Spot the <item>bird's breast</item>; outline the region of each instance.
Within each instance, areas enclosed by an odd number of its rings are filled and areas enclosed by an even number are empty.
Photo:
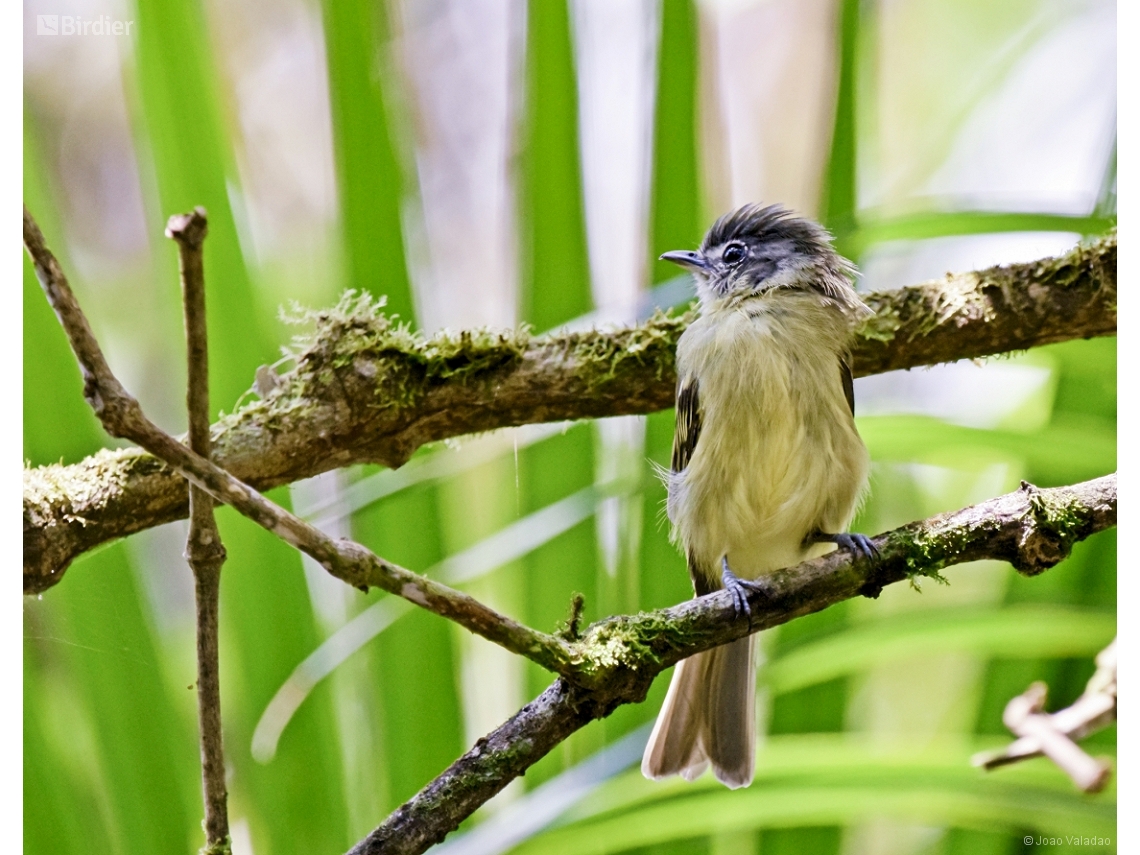
[[[812,530],[844,531],[866,482],[868,460],[843,392],[838,356],[845,342],[845,329],[793,313],[751,315],[739,311],[712,318],[701,318],[687,330],[678,346],[678,369],[682,378],[695,377],[700,385],[701,435],[686,470],[671,477],[668,512],[680,541],[709,577],[719,576],[719,559],[726,554],[737,575],[752,578],[805,559],[803,540]]]

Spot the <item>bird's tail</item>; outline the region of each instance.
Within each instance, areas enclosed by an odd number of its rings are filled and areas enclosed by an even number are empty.
[[[691,657],[677,664],[668,692],[643,756],[642,771],[647,778],[658,779],[679,773],[687,780],[696,779],[711,763],[716,779],[733,789],[751,784],[754,771],[756,729],[755,716],[754,638],[750,636]]]

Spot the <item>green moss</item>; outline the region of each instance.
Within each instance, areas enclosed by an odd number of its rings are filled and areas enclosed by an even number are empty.
[[[1114,266],[1117,246],[1117,232],[1114,226],[1110,231],[1087,242],[1082,242],[1066,255],[1053,259],[1046,259],[1038,263],[1039,275],[1052,283],[1067,287],[1083,281],[1091,267],[1104,263],[1108,254],[1113,256],[1112,262]]]
[[[561,333],[535,338],[527,326],[506,330],[477,329],[454,332],[446,329],[427,337],[384,312],[384,299],[348,291],[335,306],[317,311],[294,307],[284,320],[313,327],[309,332],[295,337],[287,355],[295,368],[277,378],[277,386],[263,399],[251,400],[232,416],[224,418],[218,427],[234,427],[240,422],[252,422],[271,429],[286,416],[304,416],[303,409],[319,406],[323,391],[337,383],[337,374],[349,368],[372,380],[376,407],[411,407],[432,385],[448,382],[475,382],[520,362],[526,356],[564,360],[576,365],[576,374],[591,388],[616,377],[627,363],[654,363],[658,379],[673,369],[675,343],[694,316],[692,311],[676,317],[659,311],[647,322],[634,328],[580,333]]]
[[[897,530],[891,534],[889,543],[892,551],[897,550],[902,552],[906,567],[907,577],[912,587],[921,591],[921,578],[929,578],[941,584],[950,583],[939,571],[948,564],[947,558],[961,551],[962,544],[955,541],[965,537],[959,532],[956,537],[939,535],[920,528],[905,528]]]
[[[1078,502],[1066,503],[1034,488],[1029,497],[1030,507],[1037,525],[1040,529],[1055,536],[1063,546],[1066,553],[1081,536],[1082,532],[1087,528],[1087,509]]]
[[[332,308],[309,310],[295,306],[282,318],[289,323],[311,325],[312,331],[296,336],[286,355],[294,361],[296,367],[277,378],[278,386],[262,400],[249,402],[239,410],[241,422],[251,419],[270,428],[282,415],[298,416],[305,407],[319,406],[323,390],[335,385],[338,372],[352,368],[365,377],[374,378],[376,405],[382,407],[412,407],[421,394],[433,383],[459,380],[464,381],[520,360],[532,340],[526,327],[510,330],[473,329],[456,332],[445,329],[428,338],[384,311],[385,298],[349,291]]]
[[[636,615],[615,616],[591,625],[574,647],[576,654],[573,663],[580,668],[574,681],[584,685],[603,686],[618,671],[639,672],[650,679],[662,669],[670,652],[701,641],[707,635],[702,631],[694,631],[666,616],[666,612],[643,612]]]
[[[985,294],[987,280],[976,273],[968,273],[948,278],[935,289],[932,310],[923,317],[919,325],[919,333],[924,335],[954,319],[963,317],[980,318],[987,322],[992,321],[996,315],[992,304]]]
[[[1079,284],[1088,284],[1090,270],[1107,264],[1115,266],[1116,229],[1088,243],[1079,245],[1064,255],[1022,265],[996,266],[980,271],[952,276],[904,291],[868,295],[868,302],[875,310],[875,315],[867,319],[855,334],[860,339],[887,342],[894,340],[906,317],[913,328],[908,337],[912,339],[927,335],[955,318],[972,317],[989,321],[995,317],[995,308],[985,292],[992,289],[999,289],[1009,301],[1014,291],[1023,291],[1035,284],[1066,288]],[[1110,282],[1101,286],[1112,289]]]
[[[164,468],[162,463],[137,447],[124,449],[103,449],[73,465],[55,464],[25,469],[23,475],[24,504],[59,508],[97,504],[105,497],[126,488],[133,479],[146,476]],[[67,520],[76,519],[64,514],[60,517]]]
[[[429,338],[384,313],[384,299],[348,291],[333,308],[303,313],[302,318],[315,324],[314,332],[295,341],[302,348],[297,354],[297,363],[301,365],[310,353],[327,353],[327,361],[334,369],[349,366],[362,354],[375,357],[398,355],[423,368],[426,376],[435,379],[453,378],[499,366],[522,355],[531,339],[527,327],[503,331],[484,329],[464,330],[457,333],[444,329]]]
[[[677,634],[677,628],[673,623],[658,616],[654,613],[642,613],[636,616],[616,617],[590,627],[578,646],[579,656],[577,661],[585,666],[584,673],[588,677],[597,676],[621,667],[637,668],[646,664],[659,665],[661,660],[656,648],[662,639]]]
[[[636,327],[607,330],[554,334],[537,340],[534,344],[550,353],[564,353],[578,368],[578,374],[590,389],[618,377],[627,363],[635,363],[639,366],[648,363],[654,364],[656,378],[661,379],[674,369],[676,344],[682,332],[697,317],[694,309],[675,316],[669,311],[657,310],[651,318]]]
[[[856,337],[864,339],[885,342],[893,341],[896,334],[903,324],[897,308],[890,302],[882,301],[881,305],[877,306],[873,315],[866,319],[856,332]]]
[[[1090,284],[1090,274],[1094,282],[1100,280],[1100,288],[1114,291],[1117,242],[1116,228],[1087,242],[1082,242],[1067,253],[1058,257],[1042,259],[1029,264],[990,268],[977,274],[982,278],[996,280],[1004,289],[1015,285],[1024,290],[1037,282],[1053,287],[1067,288],[1077,285],[1086,286]],[[1105,280],[1102,270],[1096,270],[1106,264],[1112,267],[1111,283]]]

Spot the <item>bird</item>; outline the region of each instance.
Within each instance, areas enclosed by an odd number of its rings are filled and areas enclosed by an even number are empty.
[[[659,256],[694,273],[700,314],[679,339],[676,355],[675,431],[670,468],[661,472],[667,488],[666,511],[673,541],[685,554],[696,597],[727,588],[738,613],[749,612],[748,589],[763,589],[766,575],[841,547],[874,562],[878,553],[868,536],[846,532],[867,490],[870,456],[855,426],[850,347],[855,328],[871,312],[852,286],[856,268],[833,248],[831,235],[820,225],[779,205],[748,204],[718,218],[695,251],[671,251]],[[750,635],[679,662],[643,756],[642,773],[651,780],[675,775],[693,781],[711,765],[716,779],[733,789],[751,784],[754,774],[756,734],[754,636]]]

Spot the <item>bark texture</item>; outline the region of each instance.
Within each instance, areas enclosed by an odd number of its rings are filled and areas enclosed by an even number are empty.
[[[354,299],[312,316],[317,330],[298,351],[294,368],[279,378],[274,390],[212,426],[214,461],[260,491],[362,461],[398,467],[422,444],[465,434],[528,423],[651,412],[672,407],[675,344],[691,317],[659,315],[634,328],[532,337],[521,331],[448,333],[426,340],[394,326],[367,301]],[[876,314],[861,329],[853,355],[854,376],[990,355],[1064,340],[1116,334],[1116,235],[1112,233],[1061,257],[974,272],[900,290],[865,295]],[[75,557],[103,543],[188,515],[186,481],[145,451],[102,451],[74,465],[41,467],[25,470],[23,511],[24,593],[40,593],[55,584]]]
[[[916,522],[873,539],[882,557],[874,566],[841,550],[771,576],[767,592],[749,594],[753,622],[736,614],[730,594],[723,590],[661,611],[609,618],[590,626],[577,644],[579,674],[556,680],[544,693],[467,752],[350,851],[350,855],[417,855],[444,838],[475,810],[581,726],[608,715],[621,704],[642,702],[656,674],[692,654],[858,596],[877,597],[884,586],[919,576],[939,577],[939,571],[955,564],[986,558],[1008,560],[1022,573],[1035,576],[1067,557],[1074,543],[1116,524],[1116,475],[1111,475],[1068,487],[1039,489],[1025,482],[1018,491],[963,509]]]

